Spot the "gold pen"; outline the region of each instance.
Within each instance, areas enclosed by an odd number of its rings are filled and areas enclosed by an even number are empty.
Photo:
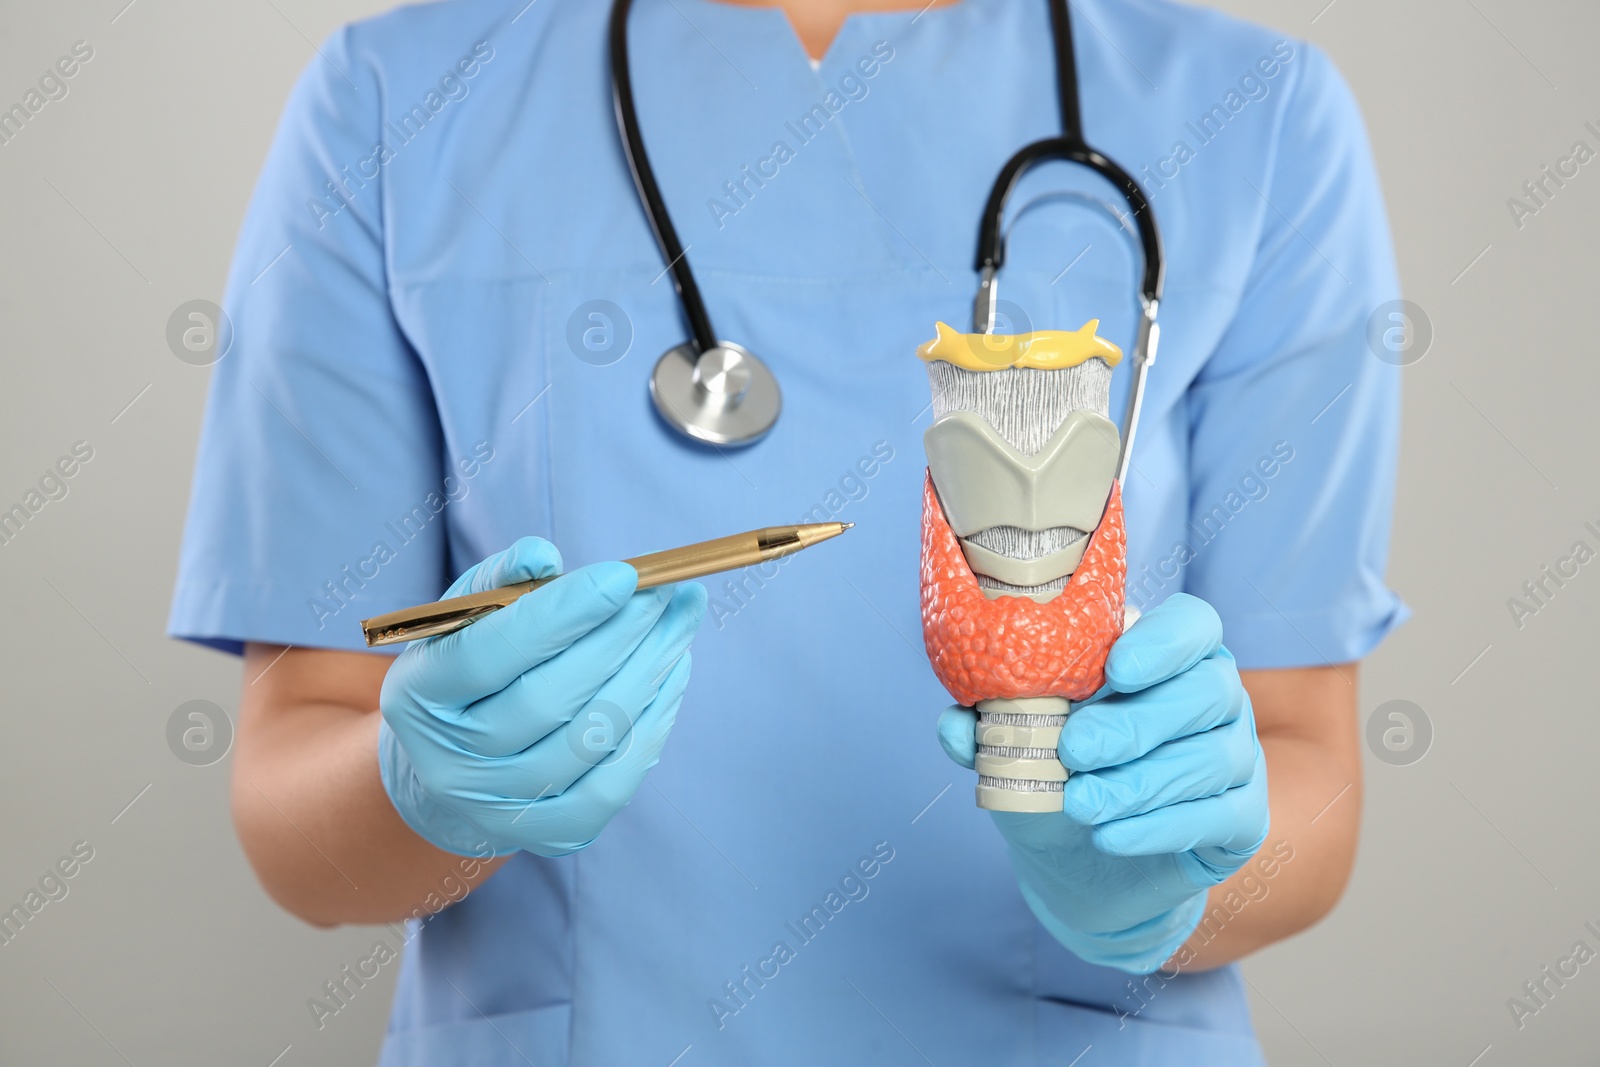
[[[638,572],[638,589],[645,589],[753,565],[783,557],[842,534],[854,523],[827,522],[823,523],[768,527],[624,560]],[[392,612],[360,621],[368,647],[401,643],[454,632],[503,607],[560,576],[551,576]]]

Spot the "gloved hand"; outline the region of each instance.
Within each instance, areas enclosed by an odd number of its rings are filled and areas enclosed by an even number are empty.
[[[1231,654],[1221,645],[1222,622],[1207,602],[1178,593],[1141,618],[1113,646],[1106,664],[1107,685],[1090,700],[1074,705],[1061,732],[1057,753],[1069,772],[1062,814],[990,812],[1008,847],[1024,899],[1040,922],[1064,945],[1087,962],[1139,973],[1154,971],[1181,947],[1204,913],[1207,890],[1236,872],[1264,843],[1269,823],[1266,771],[1249,700]],[[975,761],[975,711],[952,707],[940,717],[939,738],[950,757],[970,769]]]
[[[412,644],[393,663],[382,684],[379,756],[383,787],[410,828],[442,850],[482,856],[526,850],[545,856],[565,855],[587,846],[631,797],[654,766],[676,716],[690,672],[689,646],[707,607],[705,589],[696,582],[636,592],[637,573],[625,563],[607,561],[567,574],[461,630]],[[464,572],[445,595],[456,596],[561,572],[560,555],[549,542],[529,536]]]

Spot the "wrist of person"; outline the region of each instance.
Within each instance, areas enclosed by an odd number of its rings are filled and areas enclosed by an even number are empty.
[[[393,807],[410,829],[436,848],[459,855],[481,858],[506,856],[521,851],[519,847],[494,841],[470,820],[437,801],[422,785],[404,749],[385,720],[380,726],[378,745],[378,762],[383,787]]]
[[[1076,928],[1056,915],[1026,883],[1019,885],[1024,898],[1034,915],[1056,940],[1086,962],[1135,974],[1148,974],[1158,969],[1180,949],[1199,924],[1205,912],[1207,892],[1202,890],[1165,911],[1125,929],[1108,932],[1088,932]]]

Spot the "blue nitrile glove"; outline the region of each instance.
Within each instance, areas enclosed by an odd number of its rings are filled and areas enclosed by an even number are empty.
[[[654,766],[676,716],[690,672],[689,646],[707,607],[705,589],[695,582],[636,592],[637,573],[626,563],[606,562],[576,570],[456,632],[418,642],[405,650],[389,669],[382,688],[379,757],[383,785],[398,812],[413,830],[439,848],[462,854],[509,854],[522,849],[546,856],[566,855],[587,846],[631,797]],[[454,597],[561,572],[560,554],[545,540],[528,537],[466,571],[445,594]]]
[[[1222,622],[1207,602],[1178,593],[1138,620],[1113,646],[1106,664],[1107,685],[1089,701],[1074,705],[1061,734],[1057,753],[1069,771],[1062,814],[990,813],[1008,845],[1023,896],[1037,918],[1056,939],[1087,962],[1144,974],[1154,970],[1176,952],[1201,920],[1208,890],[1238,870],[1264,843],[1269,823],[1266,770],[1249,700],[1231,654],[1222,645]],[[952,759],[970,769],[974,764],[976,715],[970,708],[954,707],[942,713],[939,740]]]

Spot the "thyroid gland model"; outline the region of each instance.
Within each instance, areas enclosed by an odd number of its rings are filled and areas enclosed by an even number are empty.
[[[928,468],[923,501],[921,548],[921,609],[926,650],[938,679],[959,703],[977,708],[977,803],[984,809],[1028,812],[1060,811],[1067,772],[1057,757],[1057,742],[1071,705],[1094,694],[1103,684],[1105,658],[1124,627],[1126,545],[1118,471],[1119,431],[1107,416],[1112,368],[1121,360],[1121,349],[1096,335],[1096,319],[1076,331],[1044,331],[1018,335],[962,334],[939,322],[936,338],[918,348],[930,376],[935,421],[925,435]]]

